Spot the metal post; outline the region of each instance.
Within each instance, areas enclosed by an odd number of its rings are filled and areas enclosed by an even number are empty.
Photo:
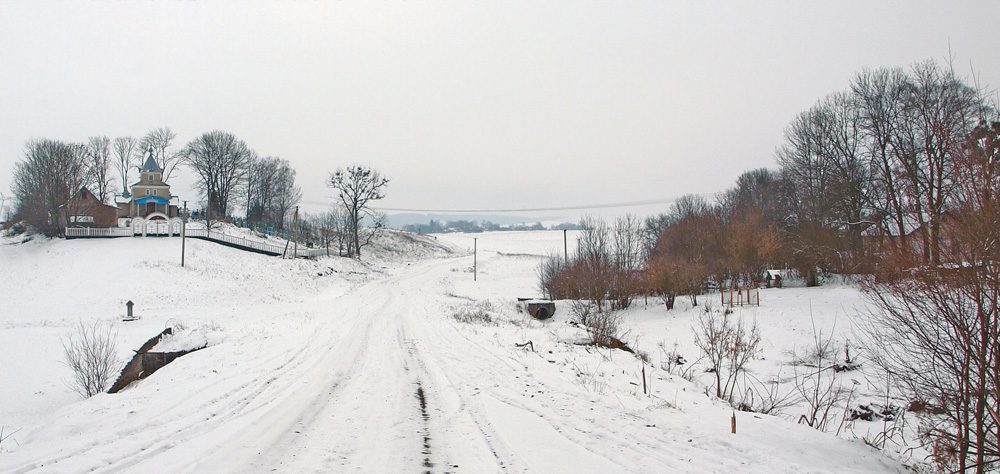
[[[563,229],[564,231],[564,264],[568,266],[568,254],[567,233],[567,229]]]
[[[474,281],[477,281],[477,238],[474,238]]]
[[[185,265],[185,255],[186,233],[187,207],[187,201],[184,201],[184,212],[182,216],[182,226],[181,230],[182,244],[182,253],[181,266],[184,267]]]

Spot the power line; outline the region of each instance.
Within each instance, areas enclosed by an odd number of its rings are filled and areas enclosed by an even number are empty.
[[[560,211],[575,210],[600,209],[607,208],[630,207],[659,204],[666,204],[675,202],[679,197],[647,200],[597,204],[570,206],[535,208],[486,209],[430,209],[408,208],[380,207],[374,207],[373,209],[381,211],[406,212],[425,212],[448,213],[491,213],[524,212]],[[719,193],[701,193],[702,197],[717,196]]]
[[[631,207],[660,204],[668,204],[677,201],[680,197],[665,198],[635,201],[568,206],[541,207],[535,208],[512,208],[490,209],[437,209],[382,207],[371,207],[376,211],[441,213],[497,213],[562,211]],[[700,196],[709,199],[719,196],[722,192],[717,193],[694,193]],[[329,205],[329,202],[323,202],[303,200],[303,204]]]

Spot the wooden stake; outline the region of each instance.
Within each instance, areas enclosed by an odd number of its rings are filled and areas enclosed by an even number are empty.
[[[731,422],[731,430],[732,434],[736,434],[737,430],[737,423],[735,414],[735,410],[732,415]]]
[[[646,374],[645,373],[645,366],[643,363],[642,368],[643,388],[644,395],[647,394]]]

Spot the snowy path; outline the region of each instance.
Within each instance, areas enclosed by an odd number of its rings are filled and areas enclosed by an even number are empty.
[[[226,371],[201,369],[193,363],[211,364],[211,349],[178,360],[167,369],[194,369],[195,377],[213,374],[188,393],[171,393],[179,390],[163,383],[152,395],[145,386],[125,392],[120,398],[101,397],[107,410],[85,427],[71,422],[51,428],[66,435],[61,445],[51,450],[37,444],[0,458],[14,472],[44,471],[145,472],[342,472],[355,469],[367,472],[475,472],[544,470],[563,456],[548,456],[555,446],[587,459],[595,472],[615,469],[615,464],[558,434],[557,429],[521,406],[511,410],[500,390],[484,386],[511,384],[510,370],[525,371],[511,358],[499,357],[441,325],[441,306],[435,285],[428,285],[455,264],[453,260],[416,264],[404,274],[368,284],[334,300],[298,304],[288,308],[243,308],[261,313],[304,313],[295,329],[262,333],[258,351],[246,340],[238,353],[222,358],[226,365],[252,367]],[[522,440],[518,420],[530,420],[535,432]],[[141,405],[141,410],[130,411],[126,405]],[[495,368],[497,373],[483,372],[483,368]]]
[[[857,458],[857,446],[771,417],[747,420],[740,439],[728,435],[728,409],[717,407],[696,393],[681,396],[685,409],[637,409],[607,405],[609,398],[585,391],[565,349],[526,351],[492,339],[485,330],[455,322],[445,309],[456,300],[449,280],[472,261],[470,257],[421,261],[397,274],[313,301],[239,306],[225,309],[245,321],[224,343],[179,359],[152,377],[116,396],[102,395],[83,402],[23,440],[23,447],[0,456],[0,472],[647,472],[882,472],[893,469],[876,459]],[[822,459],[832,470],[815,469],[815,459]],[[499,262],[504,257],[492,254],[484,262]]]

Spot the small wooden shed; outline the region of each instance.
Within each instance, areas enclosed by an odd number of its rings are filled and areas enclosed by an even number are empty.
[[[781,288],[783,279],[781,270],[770,270],[765,270],[763,277],[767,288]]]

